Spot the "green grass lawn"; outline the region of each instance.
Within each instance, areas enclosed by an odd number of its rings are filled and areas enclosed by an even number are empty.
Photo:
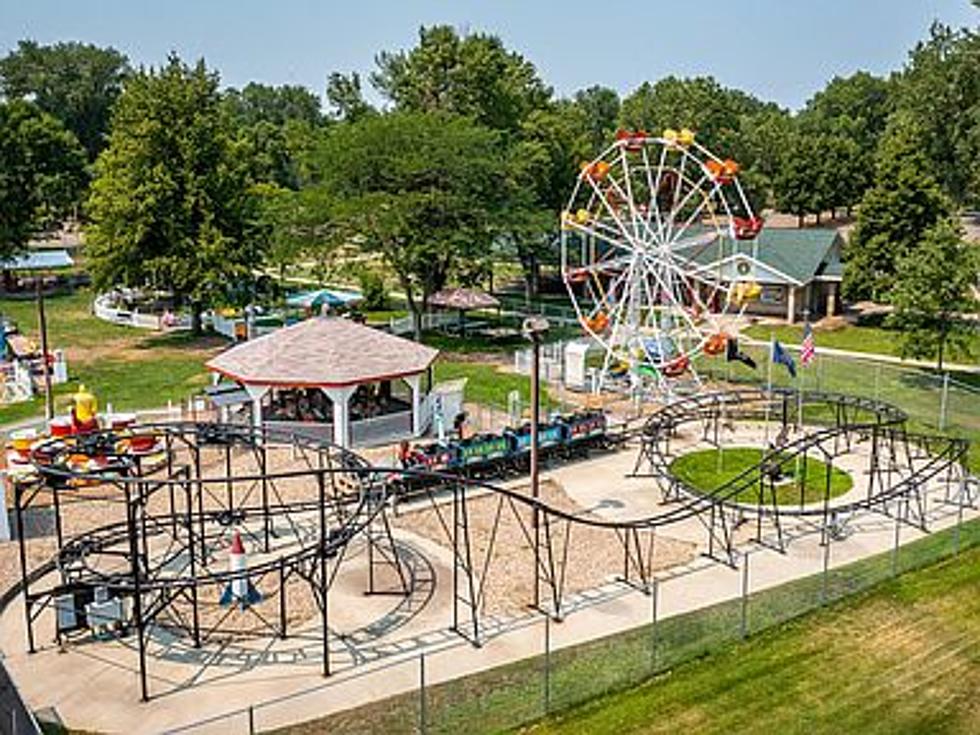
[[[980,593],[980,548],[974,548],[948,561],[903,575],[863,595],[803,617],[743,643],[732,644],[711,655],[682,664],[636,688],[606,696],[526,730],[535,735],[591,734],[716,733],[949,733],[980,733]]]
[[[185,332],[159,333],[111,324],[98,319],[91,312],[92,292],[81,290],[45,299],[50,349],[65,349],[68,359],[70,382],[54,388],[56,412],[65,412],[70,404],[70,396],[81,382],[94,391],[103,408],[109,403],[117,410],[145,409],[165,406],[168,401],[183,401],[206,384],[208,378],[202,363],[226,343],[223,339],[212,337],[196,338]],[[21,332],[39,342],[35,302],[0,298],[0,312],[15,322]],[[8,424],[43,415],[43,394],[28,402],[0,406],[0,424]]]
[[[492,365],[475,362],[463,362],[441,359],[434,365],[434,376],[436,381],[441,381],[466,378],[465,399],[471,402],[478,403],[506,409],[509,392],[516,390],[520,393],[522,405],[528,405],[530,401],[530,380],[528,376],[501,372]],[[542,404],[546,411],[554,403],[543,385]]]
[[[696,490],[709,493],[754,467],[761,461],[764,452],[759,448],[740,447],[736,448],[698,450],[680,456],[671,463],[670,468],[674,474]],[[827,464],[809,456],[804,463],[789,459],[781,467],[783,474],[792,479],[776,487],[776,502],[780,504],[800,504],[800,485],[803,485],[803,504],[824,500]],[[833,466],[830,470],[830,497],[834,498],[847,492],[853,485],[851,475]],[[750,485],[733,497],[737,502],[752,503],[758,502],[759,471],[754,471],[744,480]],[[772,501],[767,493],[766,502]]]
[[[873,353],[901,357],[900,350],[899,333],[894,330],[868,326],[847,326],[840,329],[824,331],[815,331],[815,339],[818,347],[823,347],[867,353]],[[767,341],[772,337],[786,345],[798,345],[802,340],[803,325],[784,325],[768,326],[758,325],[747,328],[744,333],[752,338]],[[971,354],[976,355],[980,352],[980,332],[972,340]]]

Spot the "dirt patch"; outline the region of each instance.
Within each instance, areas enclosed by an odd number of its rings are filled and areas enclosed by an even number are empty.
[[[532,601],[534,583],[533,512],[526,504],[501,494],[493,493],[470,498],[465,502],[471,544],[472,566],[480,582],[477,594],[484,614],[514,614],[524,609]],[[553,570],[563,596],[598,586],[623,573],[625,560],[624,537],[621,531],[576,521],[595,521],[599,518],[579,507],[554,480],[545,480],[541,486],[541,498],[550,508],[569,515],[547,514],[541,521],[542,563],[547,570]],[[405,513],[396,520],[397,527],[419,534],[452,552],[453,507],[451,502],[434,503]],[[637,575],[636,558],[658,570],[686,562],[694,557],[696,545],[645,531],[638,535],[639,552],[632,548],[632,576]],[[541,582],[542,597],[552,594],[548,584]],[[527,493],[528,487],[521,487],[516,492]]]

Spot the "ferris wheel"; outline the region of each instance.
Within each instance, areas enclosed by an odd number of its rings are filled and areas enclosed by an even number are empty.
[[[562,215],[561,262],[562,276],[582,327],[604,352],[594,389],[652,386],[663,393],[673,393],[680,383],[701,385],[692,360],[699,354],[717,355],[727,348],[726,324],[761,292],[757,283],[728,271],[735,251],[757,237],[764,223],[753,212],[738,180],[739,166],[734,160],[720,158],[697,142],[692,130],[666,130],[658,136],[644,131],[618,131],[615,141],[597,159],[583,164],[567,206]]]

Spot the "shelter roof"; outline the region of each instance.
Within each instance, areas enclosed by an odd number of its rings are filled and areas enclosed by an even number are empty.
[[[429,305],[460,310],[467,310],[491,308],[499,307],[500,303],[494,296],[481,290],[465,288],[452,288],[439,291],[431,295],[428,300]]]
[[[300,387],[342,387],[413,375],[425,371],[438,355],[436,349],[343,318],[329,317],[315,317],[278,330],[230,348],[207,362],[208,369],[245,384]]]

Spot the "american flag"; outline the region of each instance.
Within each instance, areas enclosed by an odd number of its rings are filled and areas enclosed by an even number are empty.
[[[804,328],[803,337],[800,349],[800,359],[802,366],[806,366],[815,358],[815,343],[812,329],[810,324],[806,323]]]

